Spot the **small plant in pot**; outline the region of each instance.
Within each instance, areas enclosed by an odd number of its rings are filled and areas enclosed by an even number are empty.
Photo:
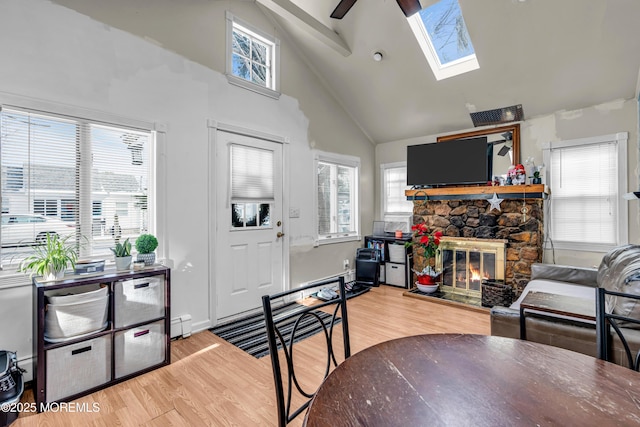
[[[158,241],[156,237],[150,234],[141,234],[137,239],[135,243],[136,250],[138,251],[137,257],[137,261],[144,261],[145,265],[148,266],[155,264],[156,255],[154,251],[158,246]]]
[[[122,243],[117,242],[114,248],[110,248],[115,256],[115,262],[117,270],[125,270],[129,269],[131,262],[132,257],[131,254],[131,248],[132,246],[128,238]]]
[[[541,180],[540,172],[541,171],[537,170],[533,172],[532,180],[532,184],[541,184],[542,181]]]
[[[73,269],[78,258],[77,253],[73,245],[67,242],[68,238],[61,238],[60,235],[47,233],[45,242],[41,245],[34,246],[34,253],[24,259],[21,263],[19,270],[25,272],[31,272],[31,276],[35,275],[39,275],[43,277],[45,281],[51,281],[60,280],[64,277],[64,273],[69,264]]]

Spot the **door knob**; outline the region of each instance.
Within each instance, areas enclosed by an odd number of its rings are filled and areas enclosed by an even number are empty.
[[[277,233],[277,238],[283,237],[285,234],[286,233],[280,232]]]

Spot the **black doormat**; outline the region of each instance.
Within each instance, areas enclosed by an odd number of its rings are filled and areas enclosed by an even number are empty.
[[[257,358],[263,357],[269,354],[269,349],[266,332],[264,314],[260,312],[252,315],[213,327],[209,330],[221,338]],[[313,316],[308,316],[298,327],[294,343],[323,331],[322,327]],[[274,317],[281,313],[303,310],[304,306],[292,302],[273,309]],[[288,341],[296,319],[294,318],[285,326],[280,328],[286,342]],[[322,320],[326,328],[331,324],[331,315],[324,312],[315,311]],[[347,298],[351,298],[367,292],[369,288],[347,291]],[[337,324],[341,319],[336,319]],[[277,348],[281,348],[280,342]]]

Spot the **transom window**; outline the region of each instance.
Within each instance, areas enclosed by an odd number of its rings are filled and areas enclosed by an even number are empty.
[[[279,59],[279,40],[243,22],[227,12],[227,77],[230,83],[237,85],[256,92],[277,98],[279,87],[278,69]]]
[[[270,54],[272,46],[263,42],[256,37],[252,37],[248,31],[238,25],[234,25],[233,36],[233,74],[236,76],[265,87],[271,87],[272,76],[271,67]]]
[[[410,26],[437,80],[448,78],[474,70],[479,68],[474,49],[459,5],[458,0],[441,0],[408,18],[407,18]]]
[[[318,244],[359,239],[359,192],[358,187],[360,158],[329,153],[316,152],[315,161],[315,168],[317,220]]]

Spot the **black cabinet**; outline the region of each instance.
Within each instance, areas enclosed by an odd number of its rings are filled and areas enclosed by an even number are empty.
[[[151,266],[138,271],[125,271],[107,270],[103,273],[67,276],[64,280],[53,282],[43,282],[38,278],[33,278],[34,336],[34,397],[39,411],[48,403],[71,400],[160,367],[170,363],[170,270],[163,266]]]
[[[410,286],[412,262],[412,248],[405,248],[405,243],[411,240],[411,236],[400,238],[396,238],[393,236],[365,236],[364,243],[364,247],[377,249],[380,251],[381,269],[380,282],[388,285],[409,288]]]

